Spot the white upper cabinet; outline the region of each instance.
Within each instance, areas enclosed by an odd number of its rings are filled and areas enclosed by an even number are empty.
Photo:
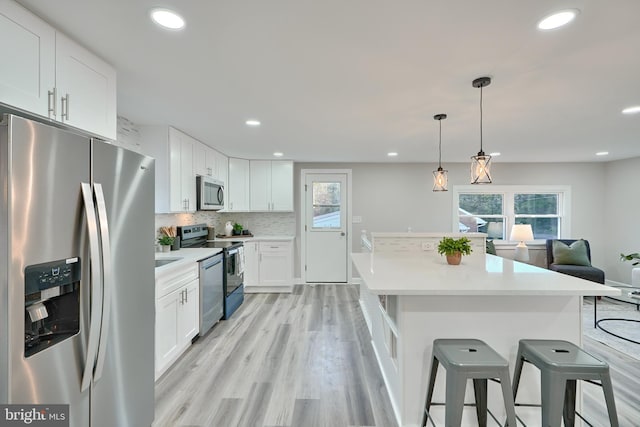
[[[194,160],[195,174],[198,175],[211,177],[217,179],[217,174],[216,151],[212,148],[203,143],[198,142],[195,147],[194,152]]]
[[[3,52],[0,56],[0,102],[43,116],[49,116],[49,109],[53,110],[53,89],[55,85],[55,29],[22,7],[12,1],[1,1],[0,6],[0,37],[3,41]]]
[[[229,172],[228,170],[229,179],[226,187],[226,191],[228,194],[228,203],[226,206],[226,211],[249,211],[249,196],[250,192],[249,183],[249,161],[247,160],[234,158],[229,158]]]
[[[116,108],[116,74],[115,69],[13,1],[3,0],[0,4],[0,39],[5,41],[0,61],[0,102],[25,111],[67,124],[111,140],[116,140],[117,119]]]
[[[217,179],[222,182],[226,184],[228,181],[228,173],[229,165],[228,167],[229,158],[221,153],[216,152],[216,163]]]
[[[115,69],[90,52],[60,33],[56,33],[56,87],[57,119],[69,125],[115,140],[117,125],[116,102],[116,74]]]
[[[155,158],[155,207],[156,213],[194,212],[197,208],[196,199],[196,182],[193,163],[194,159],[194,148],[198,143],[198,141],[174,128],[165,126],[142,126],[140,129],[142,153]]]
[[[194,174],[213,178],[226,184],[228,181],[228,157],[203,143],[198,142],[194,148]]]
[[[272,186],[271,193],[271,206],[273,211],[293,211],[293,162],[289,161],[271,161],[271,182]]]
[[[250,160],[250,209],[254,211],[266,211],[271,210],[271,161],[255,160]]]
[[[289,161],[275,161],[251,160],[250,165],[250,209],[253,211],[293,211],[293,162]]]

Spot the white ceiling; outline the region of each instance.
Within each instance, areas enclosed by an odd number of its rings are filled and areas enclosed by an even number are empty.
[[[484,151],[503,153],[498,162],[603,161],[640,156],[640,115],[622,116],[621,109],[640,104],[640,0],[548,0],[526,1],[500,0],[272,0],[268,1],[228,0],[18,0],[22,4],[114,65],[118,72],[118,113],[138,124],[170,124],[233,157],[272,158],[273,151],[285,152],[285,158],[301,161],[370,162],[437,162],[438,126],[432,115],[445,112],[449,117],[443,123],[443,162],[465,162],[479,150],[479,89],[472,88],[472,79],[487,75],[494,80],[484,91]],[[188,21],[185,30],[178,32],[163,31],[150,21],[147,14],[154,5],[175,9]],[[544,32],[535,29],[538,19],[563,8],[578,8],[581,12],[573,23],[565,28]],[[250,118],[262,120],[262,127],[250,128],[243,123]],[[396,150],[400,156],[390,160],[385,153]],[[596,151],[610,151],[608,157],[595,157]]]

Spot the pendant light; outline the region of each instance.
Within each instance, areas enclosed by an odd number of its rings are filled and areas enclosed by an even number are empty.
[[[471,171],[471,184],[490,184],[492,181],[490,173],[490,166],[491,156],[485,154],[483,150],[482,129],[482,88],[489,85],[491,82],[491,77],[481,77],[476,79],[472,83],[473,87],[480,88],[480,150],[476,156],[472,156]]]
[[[441,165],[441,156],[442,152],[441,145],[442,140],[441,135],[442,124],[442,120],[447,118],[447,114],[438,114],[434,116],[434,119],[439,121],[439,161],[437,170],[433,172],[434,179],[433,192],[443,191],[447,191],[447,187],[448,179],[447,175],[448,171],[443,169]]]

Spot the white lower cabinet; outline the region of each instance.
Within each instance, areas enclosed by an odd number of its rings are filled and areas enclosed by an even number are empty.
[[[244,276],[244,282],[245,288],[248,286],[256,286],[259,282],[259,265],[260,253],[259,255],[260,246],[258,241],[244,242],[244,257],[245,261]]]
[[[252,242],[245,242],[245,269],[244,274],[245,292],[249,293],[260,292],[291,292],[293,287],[293,241],[254,241]]]
[[[155,380],[159,378],[178,358],[191,344],[191,340],[198,334],[199,322],[199,284],[197,264],[194,263],[186,268],[181,268],[156,279],[156,296],[155,365]]]

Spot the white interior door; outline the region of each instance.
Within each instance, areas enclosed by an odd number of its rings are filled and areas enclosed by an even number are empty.
[[[339,173],[318,174],[306,174],[305,179],[305,207],[304,211],[306,251],[305,263],[306,273],[306,282],[311,283],[325,282],[334,283],[347,283],[348,241],[347,231],[348,207],[347,203],[348,197],[347,174]]]

